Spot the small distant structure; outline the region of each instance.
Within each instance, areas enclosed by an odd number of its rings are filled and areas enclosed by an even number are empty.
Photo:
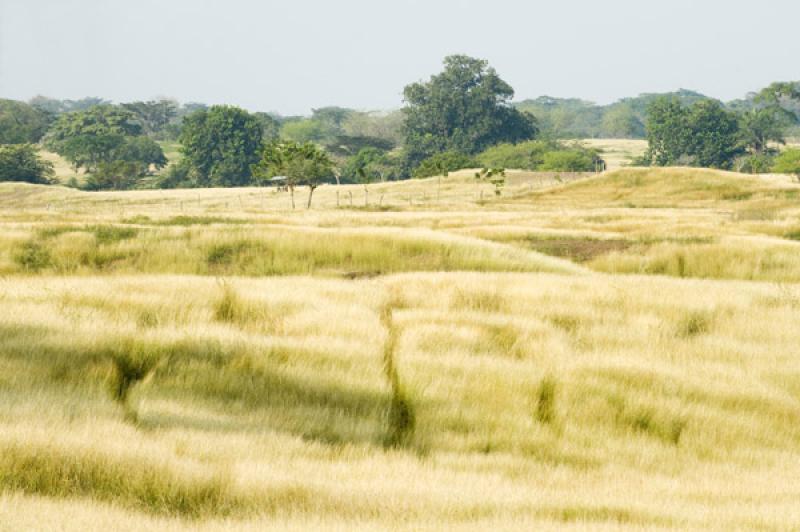
[[[286,183],[289,177],[286,176],[275,176],[269,179],[269,184],[276,186],[278,191],[286,191],[288,187],[287,187]]]

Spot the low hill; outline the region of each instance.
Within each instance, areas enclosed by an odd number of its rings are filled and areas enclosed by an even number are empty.
[[[759,199],[792,200],[800,196],[800,186],[787,176],[741,174],[708,169],[688,168],[626,168],[610,172],[597,177],[533,193],[532,198],[550,203],[573,204],[577,203],[610,206],[677,206],[685,203],[740,202]]]

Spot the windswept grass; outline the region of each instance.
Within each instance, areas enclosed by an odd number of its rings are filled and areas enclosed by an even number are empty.
[[[800,364],[797,359],[800,264],[793,236],[800,224],[795,185],[785,180],[688,169],[627,169],[537,192],[533,177],[516,173],[501,197],[479,204],[479,189],[467,174],[443,179],[442,200],[434,202],[430,181],[376,184],[370,198],[384,197],[385,210],[335,209],[335,187],[321,187],[313,210],[290,212],[285,196],[266,189],[94,193],[0,184],[0,528],[165,530],[474,529],[789,530],[799,528]]]
[[[579,268],[568,263],[503,245],[426,231],[297,229],[288,227],[233,230],[222,228],[214,230],[155,230],[142,231],[128,227],[106,226],[78,227],[58,226],[42,229],[34,236],[10,246],[11,262],[16,266],[5,273],[38,273],[43,272],[76,274],[111,273],[185,273],[205,275],[236,275],[259,276],[310,274],[353,277],[411,271],[551,271],[580,272]]]

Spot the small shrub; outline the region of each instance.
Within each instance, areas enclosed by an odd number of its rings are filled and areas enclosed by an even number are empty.
[[[150,309],[144,309],[137,313],[137,326],[141,328],[152,328],[158,326],[160,320],[158,314],[154,311]]]
[[[138,229],[127,227],[120,227],[108,225],[104,225],[87,228],[95,237],[98,244],[110,244],[135,237],[138,233]]]
[[[581,319],[577,316],[566,314],[558,314],[548,317],[549,321],[556,327],[570,334],[574,334],[579,328],[581,324]]]
[[[214,317],[217,321],[229,323],[233,323],[240,320],[243,316],[244,312],[243,305],[236,292],[228,283],[222,283],[222,296],[217,302],[214,307]]]
[[[677,336],[684,338],[690,338],[707,333],[710,329],[713,321],[712,317],[708,312],[700,311],[691,311],[681,318],[677,324]]]
[[[52,257],[48,249],[39,242],[35,240],[28,240],[21,245],[19,250],[14,256],[14,261],[24,270],[30,272],[37,272],[52,265]]]
[[[207,263],[211,266],[226,266],[233,263],[236,257],[252,247],[252,243],[248,241],[242,240],[237,242],[227,243],[221,243],[213,245],[209,250],[207,254]]]

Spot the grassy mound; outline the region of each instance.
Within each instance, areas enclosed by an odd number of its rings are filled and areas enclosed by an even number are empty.
[[[0,243],[0,271],[7,273],[182,273],[208,275],[332,275],[352,278],[408,271],[460,271],[579,272],[580,268],[563,261],[510,246],[423,230],[298,228],[289,226],[233,227],[222,225],[184,229],[183,219],[177,219],[178,225],[140,229],[133,226],[100,225],[88,226],[61,225],[40,228],[25,240],[18,237]]]
[[[573,204],[577,203],[610,206],[637,207],[677,206],[686,203],[737,202],[754,199],[794,200],[800,196],[800,187],[786,180],[782,181],[752,175],[706,169],[686,168],[627,168],[614,171],[595,178],[588,179],[532,194],[533,199],[550,203]]]

